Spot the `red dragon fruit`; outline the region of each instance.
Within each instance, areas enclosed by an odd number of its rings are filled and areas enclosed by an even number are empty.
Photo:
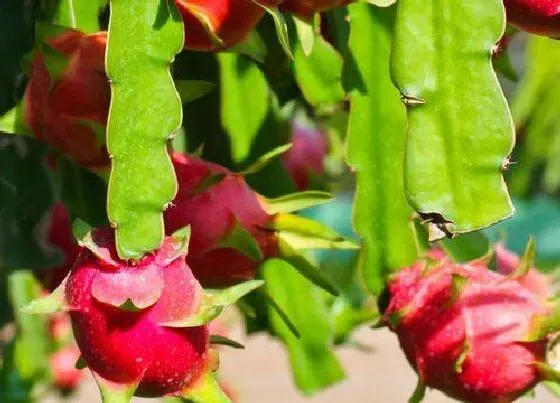
[[[97,126],[102,127],[106,125],[110,100],[110,87],[105,73],[104,62],[106,42],[106,33],[102,32],[88,35],[76,31],[68,30],[50,39],[35,54],[32,65],[30,79],[24,97],[24,121],[31,129],[36,138],[75,160],[80,164],[94,170],[107,166],[109,162],[104,142],[98,139],[96,131]],[[60,71],[48,70],[54,65],[60,66],[63,60],[63,67]],[[57,59],[55,64],[51,59]]]
[[[228,48],[242,41],[257,24],[267,11],[259,3],[268,7],[277,7],[281,0],[201,0],[177,0],[176,3],[184,21],[185,31],[185,48],[189,50],[206,51],[213,51]]]
[[[184,229],[166,238],[159,249],[135,262],[120,260],[116,253],[113,230],[99,229],[90,232],[84,237],[80,254],[68,277],[49,297],[33,302],[23,310],[28,313],[49,313],[65,310],[70,312],[75,337],[84,361],[93,373],[104,395],[115,393],[153,397],[168,395],[176,395],[188,398],[193,393],[213,393],[217,402],[229,402],[211,374],[216,368],[217,359],[213,351],[209,349],[209,333],[206,323],[215,318],[226,305],[261,285],[262,281],[244,283],[223,292],[206,294],[184,261],[189,240]]]
[[[281,10],[291,13],[305,19],[311,19],[316,12],[323,12],[333,8],[339,7],[347,4],[352,0],[286,0],[280,5]]]
[[[323,176],[325,168],[324,162],[328,149],[328,143],[326,137],[317,129],[304,126],[296,122],[292,123],[292,132],[291,137],[292,147],[282,156],[284,164],[292,180],[298,190],[303,190],[308,189],[312,178]]]
[[[79,247],[73,237],[69,214],[66,208],[62,202],[57,202],[51,207],[50,214],[50,218],[47,231],[47,240],[50,245],[58,249],[62,254],[63,260],[60,266],[51,268],[45,271],[40,272],[39,276],[45,288],[50,291],[54,290],[62,281],[66,277],[78,255],[79,251]]]
[[[51,371],[53,384],[59,389],[65,391],[69,391],[76,388],[84,377],[84,371],[76,368],[76,363],[80,356],[80,352],[77,346],[72,345],[61,349],[52,354],[49,359],[49,366]]]
[[[518,27],[523,30],[533,33],[553,37],[560,37],[560,0],[504,0],[508,22]]]
[[[200,159],[194,156],[175,153],[172,158],[179,185],[178,193],[170,208],[166,210],[164,215],[166,231],[172,233],[186,225],[190,225],[192,234],[188,257],[188,263],[196,277],[204,286],[221,286],[252,278],[264,258],[275,256],[278,251],[275,231],[268,229],[274,217],[266,212],[258,196],[247,184],[243,176],[235,174],[223,167]],[[245,239],[252,237],[257,243],[255,252],[251,255],[245,254],[230,243],[241,234]]]
[[[552,313],[552,305],[523,286],[516,280],[488,270],[482,260],[464,264],[454,264],[447,258],[434,265],[418,263],[397,273],[390,280],[386,291],[388,299],[383,316],[384,320],[397,335],[408,360],[419,375],[420,384],[438,389],[456,399],[471,402],[510,402],[529,390],[544,378],[545,356],[550,329],[540,327]]]

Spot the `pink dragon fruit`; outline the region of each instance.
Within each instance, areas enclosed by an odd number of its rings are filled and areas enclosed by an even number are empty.
[[[281,10],[291,13],[305,19],[311,19],[315,13],[323,12],[336,7],[340,7],[350,3],[351,0],[285,0],[285,2],[281,4]]]
[[[560,0],[504,0],[508,22],[524,30],[532,33],[554,37],[560,37]]]
[[[69,272],[79,253],[79,247],[74,238],[72,233],[72,229],[68,212],[63,203],[59,201],[52,206],[50,212],[50,218],[47,231],[47,240],[50,245],[56,248],[62,253],[63,261],[60,266],[51,268],[45,271],[38,273],[40,279],[43,285],[47,290],[52,291],[59,285]]]
[[[195,312],[202,299],[202,289],[185,263],[184,256],[172,238],[167,238],[162,246],[155,254],[145,257],[135,264],[124,263],[116,255],[113,233],[104,229],[92,233],[93,247],[83,249],[65,285],[66,303],[69,307],[75,336],[85,361],[92,372],[105,380],[119,384],[138,384],[136,394],[146,396],[160,396],[185,390],[198,380],[209,367],[209,334],[206,326],[180,328],[164,327],[163,323],[172,322],[178,318]],[[128,304],[132,305],[130,309],[124,308]]]
[[[24,97],[24,121],[37,139],[52,147],[86,167],[93,170],[105,168],[110,163],[104,141],[98,141],[95,125],[102,127],[106,125],[110,100],[110,87],[105,72],[104,62],[106,42],[106,32],[87,35],[77,31],[68,30],[52,38],[36,52],[33,60],[30,78]],[[49,71],[49,65],[45,51],[54,58],[65,59],[66,64],[63,70],[55,73]]]
[[[266,212],[258,196],[247,184],[242,175],[235,174],[223,167],[200,159],[195,156],[175,153],[172,158],[179,185],[178,193],[170,208],[165,211],[164,215],[166,231],[170,234],[186,225],[190,225],[192,234],[188,257],[188,263],[197,279],[205,286],[213,287],[226,285],[253,278],[263,259],[277,255],[278,251],[276,233],[268,228],[274,217]],[[230,241],[239,232],[251,237],[256,241],[261,253],[257,250],[253,256],[249,256],[233,246]]]
[[[281,0],[175,0],[185,24],[185,49],[201,51],[213,51],[228,48],[242,41],[257,24],[266,13],[264,8],[259,4],[269,7],[277,7]]]
[[[292,180],[298,190],[305,190],[309,188],[310,182],[312,177],[320,177],[324,175],[324,163],[325,157],[328,151],[328,143],[326,137],[317,129],[306,127],[296,122],[292,123],[292,132],[291,137],[292,147],[282,156],[284,164]]]
[[[50,356],[49,361],[49,365],[51,372],[54,386],[63,391],[69,391],[73,390],[77,387],[84,377],[84,371],[76,368],[75,364],[78,360],[80,356],[80,352],[77,346],[71,345],[57,351]]]
[[[529,390],[544,378],[543,372],[548,336],[539,326],[551,315],[552,306],[540,296],[525,288],[516,280],[488,270],[483,261],[476,261],[466,264],[455,264],[446,259],[430,266],[423,261],[397,273],[389,281],[387,289],[388,302],[383,314],[384,321],[397,335],[408,360],[419,375],[420,384],[438,389],[457,400],[473,402],[510,402]]]
[[[217,368],[218,361],[215,350],[211,350],[207,323],[216,317],[224,307],[261,285],[263,281],[246,282],[221,292],[205,293],[185,262],[189,231],[183,229],[166,238],[159,249],[135,262],[119,260],[116,252],[114,230],[98,229],[88,233],[81,241],[82,249],[72,271],[59,287],[48,297],[34,301],[22,310],[28,313],[54,313],[62,310],[70,312],[74,334],[84,361],[93,373],[105,398],[119,397],[120,401],[127,401],[133,395],[152,397],[171,395],[199,399],[201,392],[207,398],[220,403],[230,402],[211,373]]]

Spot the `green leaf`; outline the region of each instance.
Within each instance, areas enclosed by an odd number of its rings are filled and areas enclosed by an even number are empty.
[[[516,83],[519,79],[519,75],[515,69],[510,58],[509,52],[509,48],[507,47],[501,51],[501,53],[494,58],[493,63],[495,70],[499,73],[504,77]]]
[[[3,132],[13,134],[17,134],[28,135],[32,136],[32,130],[27,125],[24,120],[23,111],[23,103],[20,103],[0,117],[0,132]]]
[[[344,100],[345,94],[341,83],[343,63],[342,58],[330,44],[321,36],[315,33],[312,52],[306,55],[302,42],[295,41],[294,45],[294,71],[296,80],[301,91],[307,102],[314,106],[330,106]]]
[[[0,227],[2,231],[0,238],[0,269],[11,269],[26,268],[33,269],[54,267],[62,262],[62,256],[59,251],[49,246],[45,241],[46,234],[45,230],[50,218],[50,209],[54,200],[54,190],[49,172],[44,161],[47,152],[45,147],[33,139],[26,137],[2,136],[0,140]]]
[[[263,280],[251,280],[230,287],[222,290],[213,291],[205,290],[207,291],[203,296],[202,300],[198,309],[195,313],[186,318],[172,322],[160,323],[161,326],[174,327],[180,328],[185,327],[192,327],[205,325],[218,316],[224,308],[235,303],[241,298],[264,284]]]
[[[313,249],[357,249],[360,247],[352,240],[342,236],[329,227],[317,221],[291,214],[277,214],[271,224],[271,227],[279,233],[279,238],[283,239],[287,242],[294,248],[298,250]]]
[[[222,124],[231,140],[233,161],[237,163],[244,161],[249,155],[252,146],[267,116],[269,105],[269,89],[264,75],[253,61],[245,57],[228,53],[222,53],[217,56],[220,62],[221,80],[221,118]]]
[[[408,127],[405,164],[405,192],[412,207],[428,219],[433,240],[451,234],[468,232],[487,227],[512,215],[513,209],[502,174],[514,145],[514,130],[507,104],[491,64],[492,49],[505,30],[504,8],[501,0],[477,0],[466,3],[458,0],[444,2],[437,0],[419,2],[415,0],[399,0],[392,52],[391,74],[407,106]]]
[[[302,192],[294,193],[272,199],[268,198],[265,199],[265,209],[268,214],[289,213],[332,201],[333,197],[330,193],[321,191],[306,191]]]
[[[263,259],[263,253],[257,240],[242,226],[240,222],[236,220],[235,226],[229,234],[225,238],[221,240],[217,246],[219,248],[231,248],[235,249],[247,257],[253,260],[259,261]]]
[[[107,146],[112,159],[107,205],[109,219],[116,228],[117,252],[122,259],[138,259],[148,252],[158,248],[164,237],[162,210],[173,198],[177,189],[176,179],[165,143],[181,125],[182,117],[181,102],[170,75],[169,66],[175,55],[182,50],[184,32],[181,18],[173,3],[166,0],[111,0],[111,14],[109,28],[106,67],[111,82],[112,96],[107,128]]]
[[[463,263],[491,256],[492,252],[492,246],[488,238],[480,231],[470,233],[461,235],[452,239],[446,239],[441,242],[442,247],[453,260],[458,263]]]
[[[338,287],[323,273],[321,269],[313,264],[299,252],[295,250],[292,245],[281,238],[278,239],[279,246],[279,256],[285,261],[290,263],[297,271],[311,282],[331,294],[335,296],[339,295]]]
[[[15,317],[18,328],[16,339],[15,352],[16,366],[19,373],[24,379],[30,379],[37,376],[46,371],[48,347],[47,342],[48,338],[47,333],[47,323],[45,318],[35,317],[29,316],[22,313],[19,308],[36,298],[40,297],[42,292],[42,288],[32,273],[28,271],[18,271],[11,274],[8,281],[8,287],[10,296],[10,300],[15,313]]]
[[[204,96],[215,88],[215,84],[211,82],[207,81],[199,80],[176,80],[175,83],[176,88],[180,96],[183,103],[191,102],[195,100]]]
[[[311,54],[315,40],[315,28],[312,20],[310,21],[294,16],[294,22],[303,53],[307,56]]]
[[[262,7],[270,14],[273,19],[275,25],[278,38],[279,42],[289,59],[294,60],[294,56],[291,49],[290,45],[290,41],[288,29],[285,19],[281,12],[276,8],[268,7],[256,1]]]
[[[293,145],[290,143],[275,148],[261,156],[247,168],[239,174],[245,175],[249,175],[257,173],[261,171],[265,167],[272,161],[289,150]]]
[[[259,34],[256,30],[252,30],[243,41],[232,47],[227,50],[230,52],[237,53],[248,56],[260,63],[264,63],[267,55],[267,49],[266,45],[263,40]]]
[[[50,314],[69,310],[65,298],[65,290],[68,277],[62,281],[62,282],[53,292],[46,296],[38,296],[34,299],[25,305],[17,306],[17,307],[22,313],[27,315]]]
[[[231,401],[223,391],[216,379],[214,374],[209,370],[207,373],[202,375],[201,378],[182,395],[182,400],[186,403],[231,403]]]
[[[529,36],[527,50],[526,71],[518,87],[512,103],[512,110],[516,124],[524,132],[520,138],[522,147],[518,147],[516,159],[518,163],[512,171],[510,183],[513,194],[522,197],[542,187],[546,192],[553,193],[560,189],[560,169],[558,161],[560,154],[560,117],[558,113],[560,106],[560,101],[557,95],[560,90],[560,45],[559,41],[537,36]],[[541,173],[544,166],[544,177]]]
[[[299,338],[301,337],[300,333],[295,325],[286,312],[282,308],[274,299],[274,298],[267,293],[266,290],[261,290],[260,295],[264,298],[264,302],[265,302],[268,308],[274,310],[279,317],[284,323],[292,333],[295,337]]]
[[[47,10],[47,16],[56,25],[72,28],[88,33],[93,33],[99,31],[99,24],[98,19],[101,9],[107,2],[106,0],[46,0],[45,3]]]
[[[225,346],[231,347],[237,349],[245,349],[244,345],[236,341],[221,335],[211,335],[210,338],[210,344],[224,345]]]
[[[270,323],[275,333],[286,345],[292,366],[294,379],[299,389],[304,393],[308,395],[342,380],[344,376],[343,370],[332,350],[333,327],[328,315],[325,299],[326,295],[322,291],[311,284],[303,277],[287,262],[276,259],[270,259],[262,267],[263,277],[266,281],[268,293],[294,322],[301,335],[300,339],[295,336],[274,308],[269,307]]]
[[[359,263],[365,283],[372,293],[379,294],[388,275],[393,272],[412,263],[417,256],[414,234],[410,226],[412,209],[408,206],[404,192],[403,175],[403,163],[406,127],[405,110],[401,103],[398,91],[392,83],[389,73],[389,61],[392,29],[395,18],[395,7],[383,9],[366,4],[355,4],[348,7],[351,31],[345,83],[352,91],[347,146],[348,162],[356,172],[357,186],[353,216],[354,227],[363,240],[363,248]]]

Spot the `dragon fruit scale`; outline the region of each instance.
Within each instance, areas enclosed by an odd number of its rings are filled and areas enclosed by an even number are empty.
[[[430,267],[424,262],[420,262],[395,274],[388,282],[383,310],[383,320],[398,337],[401,346],[408,360],[419,376],[420,391],[426,386],[438,389],[452,397],[465,402],[497,403],[511,402],[532,388],[540,381],[545,379],[546,353],[551,329],[541,325],[554,317],[552,304],[525,287],[517,280],[489,270],[484,262],[476,261],[466,264],[455,264],[448,259],[444,259]]]

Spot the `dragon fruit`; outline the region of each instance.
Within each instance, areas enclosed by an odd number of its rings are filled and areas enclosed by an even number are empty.
[[[62,310],[69,312],[76,340],[83,359],[100,385],[101,392],[106,397],[112,394],[145,396],[150,397],[174,395],[190,398],[193,394],[208,393],[219,402],[230,401],[219,387],[212,373],[217,367],[217,356],[211,348],[207,323],[216,317],[224,307],[261,285],[262,281],[247,282],[221,292],[205,293],[185,262],[189,231],[183,229],[166,238],[159,249],[137,261],[132,262],[119,259],[116,252],[114,230],[98,229],[89,232],[82,240],[80,254],[69,275],[50,296],[33,302],[23,309],[28,313],[53,313]]]
[[[69,391],[76,388],[84,377],[84,371],[77,369],[75,365],[80,356],[80,352],[77,346],[72,345],[61,349],[52,354],[49,359],[49,365],[54,386],[63,391]]]
[[[105,72],[104,62],[106,42],[106,32],[87,35],[77,31],[68,30],[50,39],[35,53],[31,69],[30,80],[24,95],[23,114],[25,123],[31,130],[36,138],[61,152],[83,166],[93,170],[100,169],[108,165],[109,161],[103,138],[99,139],[98,127],[102,128],[106,125],[110,100],[110,88]]]
[[[185,31],[185,49],[201,51],[214,51],[228,48],[242,41],[257,24],[267,11],[260,4],[269,7],[276,7],[282,0],[220,0],[216,1],[206,0],[177,0],[176,3],[184,21]]]
[[[51,268],[45,271],[41,271],[38,275],[43,285],[47,290],[52,291],[59,285],[69,272],[79,253],[79,247],[73,237],[69,214],[65,206],[62,202],[58,201],[51,206],[49,221],[47,231],[47,240],[50,245],[58,249],[62,254],[63,260],[60,266]]]
[[[553,37],[560,37],[560,0],[504,0],[508,22],[518,27],[523,30],[533,33]]]
[[[281,10],[291,13],[305,19],[311,19],[316,12],[323,12],[333,8],[339,7],[348,4],[351,0],[285,0],[280,7]]]
[[[544,274],[540,272],[535,268],[531,267],[528,272],[517,280],[522,285],[534,293],[543,297],[547,297],[550,296],[550,282],[548,277]],[[498,242],[495,247],[497,266],[499,272],[504,275],[509,275],[514,272],[517,267],[520,263],[520,258],[514,253],[506,249],[504,245]]]
[[[171,156],[179,184],[178,193],[170,208],[164,212],[166,232],[171,233],[186,225],[190,225],[192,234],[188,257],[188,263],[197,279],[205,286],[222,286],[253,278],[263,259],[274,256],[278,253],[277,241],[275,232],[269,229],[274,217],[266,212],[258,196],[247,184],[243,176],[234,173],[219,165],[204,161],[194,156],[176,153]],[[248,255],[231,244],[239,234],[248,239],[252,238],[257,242],[255,253]]]
[[[286,168],[298,190],[304,190],[309,188],[312,177],[319,177],[324,175],[324,162],[328,149],[328,143],[326,137],[317,129],[306,127],[295,122],[292,125],[291,141],[293,145],[283,156],[283,161]]]
[[[419,375],[420,384],[438,389],[456,399],[472,402],[511,402],[544,379],[545,358],[550,328],[540,326],[552,315],[552,304],[523,286],[515,279],[490,271],[482,261],[476,261],[466,264],[454,264],[448,258],[430,265],[424,262],[418,263],[397,273],[389,281],[386,291],[388,298],[386,306],[382,306],[384,322],[396,333],[408,360]]]

